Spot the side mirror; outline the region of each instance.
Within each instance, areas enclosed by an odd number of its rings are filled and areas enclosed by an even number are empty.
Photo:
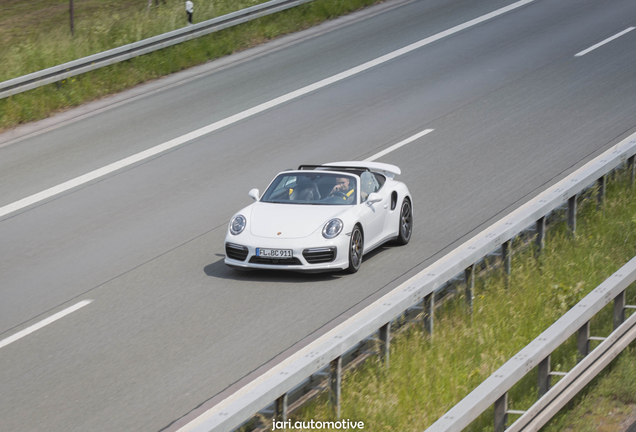
[[[250,190],[248,194],[254,201],[259,201],[260,197],[259,196],[259,190],[255,188],[251,190]]]
[[[381,195],[377,193],[370,193],[366,201],[366,203],[371,204],[379,202],[381,202],[383,199]]]

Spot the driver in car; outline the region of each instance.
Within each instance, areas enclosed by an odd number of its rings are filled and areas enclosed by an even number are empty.
[[[355,189],[350,183],[350,179],[346,177],[336,177],[336,183],[329,194],[329,196],[342,196],[346,200],[350,201],[354,199],[355,195],[354,193]]]

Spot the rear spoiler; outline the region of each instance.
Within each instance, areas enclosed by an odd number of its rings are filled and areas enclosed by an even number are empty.
[[[333,167],[325,165],[300,165],[297,170],[326,170],[345,171],[349,170],[360,171],[370,171],[370,169],[362,167],[350,166],[343,166]]]

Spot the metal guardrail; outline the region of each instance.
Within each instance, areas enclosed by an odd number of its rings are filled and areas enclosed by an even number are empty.
[[[512,432],[537,430],[556,414],[560,409],[601,371],[636,338],[636,314],[634,314],[617,329],[590,354],[559,382],[539,401],[508,429]],[[625,306],[625,308],[634,308],[634,306]],[[548,373],[555,375],[559,373]]]
[[[625,289],[636,280],[636,256],[579,302],[579,303],[501,367],[429,428],[425,432],[454,432],[462,430],[494,404],[494,432],[538,430],[608,363],[636,337],[636,314],[625,320],[625,297]],[[508,390],[536,367],[538,372],[539,400],[527,411],[508,411]],[[577,337],[580,362],[568,373],[550,371],[550,354],[576,333]],[[613,300],[614,302],[614,331],[606,338],[590,337],[590,319]],[[512,425],[506,428],[508,414],[522,415]],[[604,340],[601,344],[590,353],[590,340]],[[551,379],[555,375],[564,377],[550,390]]]
[[[48,84],[56,82],[84,73],[174,45],[255,19],[313,1],[314,0],[273,0],[268,2],[228,14],[209,20],[143,40],[62,64],[0,83],[0,99]]]
[[[179,430],[202,432],[213,431],[228,432],[238,427],[258,412],[275,401],[275,418],[282,420],[287,420],[287,394],[313,375],[328,367],[330,371],[328,385],[336,413],[340,417],[340,387],[343,355],[369,336],[379,331],[379,339],[384,345],[384,355],[388,357],[388,349],[391,321],[409,309],[421,305],[424,310],[424,324],[429,333],[433,331],[435,291],[457,275],[463,272],[466,283],[466,299],[472,310],[475,264],[494,251],[500,250],[506,274],[510,274],[511,240],[532,224],[536,224],[536,244],[539,251],[543,247],[546,215],[567,203],[568,209],[568,225],[572,231],[576,230],[576,197],[591,184],[598,183],[598,201],[604,198],[606,175],[621,165],[627,163],[633,183],[636,172],[636,134],[633,134],[509,215],[494,224],[394,290],[270,370],[218,404]],[[526,363],[524,358],[523,367],[532,369],[536,364]],[[501,394],[505,386],[500,384]],[[488,400],[491,405],[496,400]]]

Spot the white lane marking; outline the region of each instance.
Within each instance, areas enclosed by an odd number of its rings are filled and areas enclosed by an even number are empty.
[[[0,349],[30,334],[55,321],[60,319],[65,316],[87,305],[94,300],[84,300],[41,321],[1,341],[0,342]]]
[[[383,156],[403,146],[412,142],[421,137],[426,135],[435,129],[427,129],[390,147],[364,160],[367,161],[374,161]]]
[[[587,49],[576,54],[575,55],[576,57],[580,57],[601,46],[625,34],[635,29],[635,27],[630,27],[625,30],[613,36],[602,41],[595,45],[594,45]]]
[[[20,200],[0,208],[0,217],[4,216],[93,180],[161,153],[222,128],[233,124],[242,120],[340,81],[411,52],[439,40],[533,2],[534,0],[521,0],[510,5],[499,9],[436,34],[358,66],[259,105],[174,139],[91,172]]]

